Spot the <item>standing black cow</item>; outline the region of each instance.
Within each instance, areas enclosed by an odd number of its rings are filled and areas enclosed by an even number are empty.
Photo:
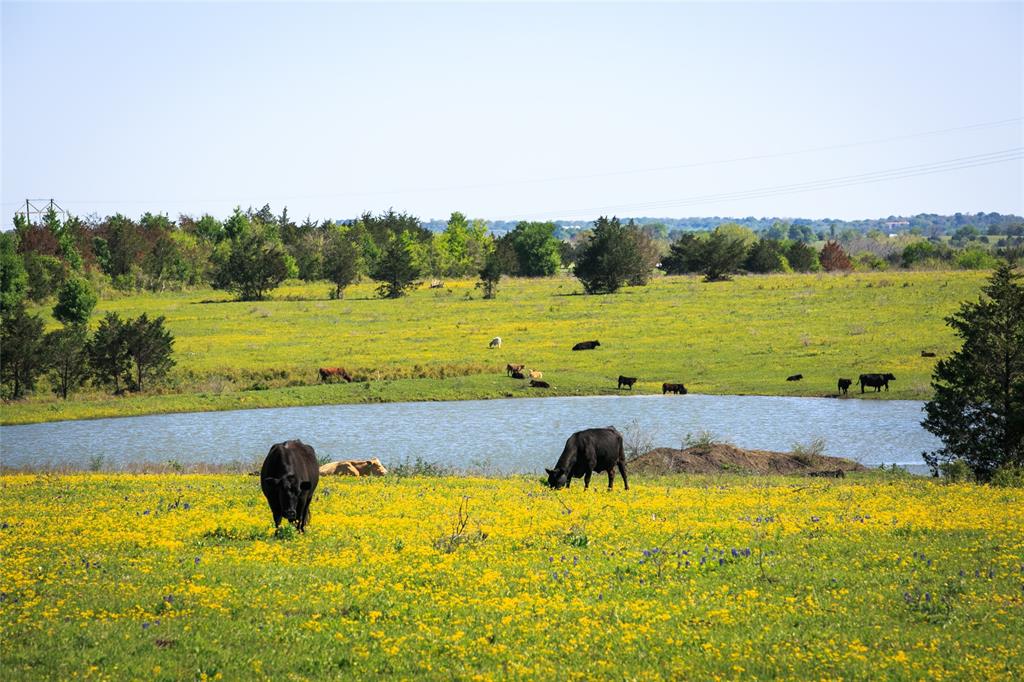
[[[622,435],[612,427],[589,429],[577,432],[570,436],[554,469],[545,469],[548,475],[548,485],[555,489],[569,486],[572,478],[584,477],[585,490],[587,489],[593,472],[607,471],[611,491],[614,479],[614,470],[616,466],[622,476],[625,490],[629,489],[625,465],[625,460]]]
[[[286,518],[302,533],[309,520],[309,509],[311,500],[319,479],[319,467],[314,449],[297,439],[273,445],[268,453],[261,470],[261,487],[273,514],[275,527],[279,527],[282,518]]]
[[[896,379],[894,375],[890,373],[874,373],[870,374],[861,374],[858,379],[863,394],[865,386],[874,387],[876,392],[880,392],[882,387],[887,391],[889,390],[888,382]]]
[[[848,389],[852,384],[852,380],[844,378],[838,378],[838,389],[840,393],[844,394],[848,394]]]
[[[571,350],[575,351],[588,350],[594,349],[600,345],[599,341],[596,340],[592,341],[587,341],[576,343]]]
[[[618,384],[617,388],[620,389],[624,386],[628,387],[631,391],[633,386],[637,380],[637,377],[628,377],[620,375],[618,378]]]

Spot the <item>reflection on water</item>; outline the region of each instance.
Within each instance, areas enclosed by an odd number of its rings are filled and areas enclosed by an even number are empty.
[[[782,451],[820,436],[826,439],[826,454],[848,457],[869,466],[896,463],[923,471],[921,452],[939,447],[939,441],[920,426],[922,402],[751,396],[689,395],[681,396],[582,397],[322,406],[163,415],[0,427],[0,454],[3,464],[10,467],[60,465],[88,468],[91,458],[102,456],[105,469],[138,462],[221,463],[260,459],[273,443],[298,437],[331,459],[378,457],[387,465],[418,458],[462,469],[489,472],[538,472],[556,460],[568,435],[583,428],[612,425],[624,432],[633,422],[657,446],[679,447],[686,435],[707,431],[740,447]]]

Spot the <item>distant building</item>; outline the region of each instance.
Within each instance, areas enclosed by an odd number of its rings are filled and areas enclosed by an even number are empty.
[[[886,227],[891,230],[893,229],[904,228],[909,227],[910,223],[909,221],[904,220],[902,221],[890,221],[885,223]]]

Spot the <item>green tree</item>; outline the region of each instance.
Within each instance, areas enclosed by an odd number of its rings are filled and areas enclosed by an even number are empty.
[[[943,463],[961,460],[968,464],[979,480],[987,480],[1002,466],[1024,466],[1024,286],[1021,282],[1021,275],[1013,266],[1004,263],[997,267],[977,303],[965,302],[956,313],[946,318],[946,322],[963,342],[962,348],[936,364],[932,379],[934,397],[925,404],[926,419],[921,424],[943,441],[943,448],[925,455],[925,460],[936,472]]]
[[[27,295],[29,279],[23,258],[17,251],[17,235],[13,232],[1,232],[0,237],[0,312],[6,311],[22,302]]]
[[[516,255],[518,270],[515,274],[528,277],[540,277],[553,275],[557,272],[561,262],[559,240],[554,237],[555,226],[553,222],[531,222],[523,221],[518,223],[508,236]]]
[[[785,253],[787,260],[794,271],[799,272],[809,272],[816,269],[818,265],[817,256],[817,252],[807,244],[801,241],[793,241],[788,244]]]
[[[617,217],[608,218],[601,216],[595,222],[593,231],[586,243],[582,245],[573,273],[583,284],[585,292],[589,294],[614,293],[632,278],[643,270],[645,263],[640,251],[637,236],[637,231],[621,224]]]
[[[330,296],[335,299],[343,298],[345,288],[358,281],[364,267],[362,252],[357,240],[358,236],[352,228],[340,227],[331,230],[327,237],[323,258],[323,276],[334,284],[335,288]]]
[[[64,263],[57,257],[35,253],[23,253],[25,267],[28,277],[28,296],[34,303],[42,303],[48,298],[56,293],[63,284],[67,275]]]
[[[98,301],[98,297],[87,280],[79,276],[73,276],[68,278],[58,291],[57,302],[52,311],[54,318],[66,325],[86,324]]]
[[[166,375],[175,362],[171,355],[174,340],[172,334],[164,328],[165,317],[161,316],[150,321],[145,313],[125,325],[125,347],[132,366],[134,370],[132,378],[134,390],[144,391],[146,384],[160,379]]]
[[[19,302],[8,309],[0,317],[0,347],[4,351],[0,355],[0,380],[7,389],[7,395],[13,399],[21,398],[25,393],[33,390],[36,380],[44,368],[43,339],[43,321],[38,317],[27,313],[23,304]]]
[[[729,231],[721,231],[716,228],[702,245],[699,255],[700,271],[704,273],[704,279],[708,282],[724,281],[731,279],[731,275],[738,271],[746,255],[747,251],[744,238],[733,234]]]
[[[483,299],[492,299],[496,298],[499,283],[503,273],[503,269],[500,256],[497,251],[492,251],[485,259],[484,265],[479,272],[480,281],[475,287],[483,289]]]
[[[784,272],[789,265],[783,253],[782,245],[777,241],[773,239],[762,237],[749,248],[743,266],[748,272],[759,273]]]
[[[126,388],[130,383],[131,358],[128,352],[128,325],[116,313],[110,312],[102,319],[87,348],[92,376],[97,383],[113,387],[115,395],[123,392],[122,381]]]
[[[286,251],[282,243],[268,235],[257,226],[250,226],[228,242],[223,243],[214,253],[214,264],[212,282],[214,288],[230,291],[236,294],[240,300],[259,300],[285,280],[298,274],[298,270],[294,260]]]
[[[383,298],[398,298],[406,294],[408,290],[414,287],[417,279],[421,274],[415,258],[415,243],[413,237],[406,231],[398,235],[392,236],[384,246],[379,257],[373,264],[369,273],[372,278],[380,283],[377,290],[379,296]]]
[[[72,324],[50,332],[44,336],[45,361],[53,391],[66,400],[70,392],[78,388],[89,374],[88,357],[88,338],[87,329],[84,324]]]
[[[703,243],[705,239],[691,232],[686,232],[670,245],[669,252],[661,261],[661,267],[667,274],[672,275],[692,274],[700,271],[702,266],[703,250]]]

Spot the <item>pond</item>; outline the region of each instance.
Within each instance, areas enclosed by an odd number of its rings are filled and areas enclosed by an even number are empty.
[[[417,458],[471,472],[488,473],[536,473],[555,463],[568,436],[582,428],[615,425],[629,441],[638,433],[655,446],[679,447],[689,433],[696,437],[702,430],[742,448],[789,451],[794,443],[807,444],[817,436],[826,439],[825,453],[854,459],[868,466],[897,463],[921,474],[925,469],[920,452],[937,448],[941,443],[921,427],[922,402],[756,396],[689,395],[679,396],[614,396],[340,405],[160,415],[0,427],[0,458],[6,467],[66,467],[86,469],[101,462],[104,469],[119,469],[131,464],[176,462],[180,464],[246,462],[261,459],[273,443],[298,437],[332,460],[378,457],[388,466]]]

